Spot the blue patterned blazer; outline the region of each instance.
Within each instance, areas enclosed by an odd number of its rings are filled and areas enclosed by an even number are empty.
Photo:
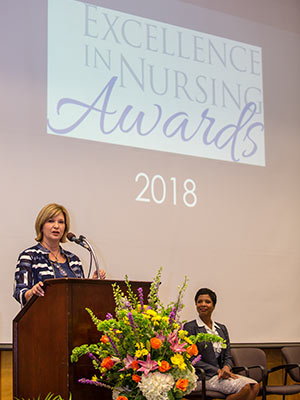
[[[55,278],[54,270],[49,258],[49,250],[46,249],[39,243],[23,251],[19,256],[15,273],[14,290],[13,296],[22,306],[26,304],[25,294],[27,290],[31,289],[34,285],[40,281],[42,281]],[[61,252],[67,259],[70,268],[74,273],[77,278],[84,278],[84,273],[81,261],[75,254],[61,248]]]

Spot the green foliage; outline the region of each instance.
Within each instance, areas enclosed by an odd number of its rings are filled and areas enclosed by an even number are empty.
[[[54,394],[50,392],[51,393],[48,393],[44,400],[65,400],[59,395],[54,395]],[[40,394],[37,399],[34,398],[30,399],[26,399],[29,400],[42,400],[40,396]],[[18,400],[25,400],[25,398],[23,397],[20,399],[16,397],[13,399]],[[72,398],[72,395],[70,393],[69,400],[73,399]]]
[[[136,308],[138,305],[138,298],[136,294],[135,295],[132,289],[127,275],[125,275],[125,283],[127,287],[128,298],[130,303],[133,308]]]
[[[150,291],[148,299],[148,302],[149,306],[155,310],[157,309],[158,305],[162,305],[158,296],[158,293],[161,282],[161,277],[162,267],[160,267],[156,276],[152,282],[150,287]]]

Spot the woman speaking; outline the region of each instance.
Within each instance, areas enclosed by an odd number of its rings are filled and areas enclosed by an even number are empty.
[[[42,208],[37,217],[35,222],[36,238],[38,244],[25,250],[19,255],[15,275],[14,294],[14,298],[23,305],[27,303],[33,295],[40,296],[44,296],[43,281],[47,279],[61,278],[65,277],[74,278],[84,278],[84,274],[82,264],[79,258],[74,254],[62,248],[59,244],[66,242],[66,238],[69,231],[70,223],[69,215],[66,209],[62,206],[55,203],[51,203]],[[106,273],[100,269],[100,278],[105,279]],[[96,271],[93,278],[97,277]]]

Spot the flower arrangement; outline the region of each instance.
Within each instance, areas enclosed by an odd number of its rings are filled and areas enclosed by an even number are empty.
[[[182,300],[187,284],[187,277],[179,288],[177,300],[164,307],[158,296],[158,290],[160,285],[161,267],[150,287],[150,291],[146,304],[142,288],[138,288],[138,294],[134,294],[127,277],[124,278],[128,289],[126,297],[117,284],[113,284],[113,292],[116,304],[115,317],[108,313],[105,320],[99,320],[91,310],[87,309],[98,330],[102,333],[99,343],[77,347],[72,350],[71,361],[75,362],[83,355],[89,355],[96,372],[92,379],[81,378],[79,382],[105,387],[113,390],[113,400],[171,400],[180,399],[194,389],[196,385],[197,377],[193,365],[201,358],[196,345],[197,341],[214,342],[220,342],[222,346],[226,346],[222,338],[214,335],[201,333],[195,336],[187,336],[187,332],[182,329],[182,325],[179,320],[179,314],[183,307]]]

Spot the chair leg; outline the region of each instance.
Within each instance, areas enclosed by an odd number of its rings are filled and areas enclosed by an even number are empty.
[[[284,385],[287,385],[287,377],[288,373],[286,369],[285,371],[285,376],[284,381]],[[283,400],[285,400],[285,395],[283,395]]]
[[[265,386],[263,383],[262,390],[262,400],[266,400],[266,391]]]

